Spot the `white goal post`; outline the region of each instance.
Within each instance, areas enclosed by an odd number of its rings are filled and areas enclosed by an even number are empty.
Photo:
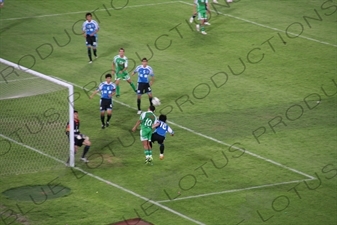
[[[0,160],[1,164],[8,162],[6,167],[11,167],[11,163],[15,163],[14,159],[17,155],[22,163],[31,164],[30,168],[34,168],[34,164],[25,159],[31,154],[41,153],[34,156],[35,158],[44,157],[41,161],[46,160],[45,155],[54,162],[66,164],[66,159],[69,155],[69,161],[68,166],[75,167],[74,136],[74,90],[73,85],[61,80],[43,74],[14,63],[4,59],[0,58],[0,110],[1,116],[0,120],[1,124],[0,136],[3,141],[3,147],[7,141],[7,146],[11,146],[20,145],[17,150],[9,154],[3,150],[0,154]],[[36,116],[37,112],[45,116],[46,121],[42,123],[40,119]],[[65,134],[66,124],[69,120],[69,141]],[[31,171],[22,167],[20,171],[14,173],[34,172],[38,167]],[[20,124],[21,128],[15,128],[16,132],[20,132],[20,136],[13,134],[14,127]],[[33,149],[35,153],[29,152],[26,147],[24,151],[22,146],[28,146],[29,149]],[[31,133],[24,131],[24,128],[30,130]],[[57,109],[59,109],[58,117],[55,113]],[[67,145],[70,149],[64,149]],[[14,172],[3,172],[9,174]],[[0,169],[4,171],[4,167]],[[35,133],[35,136],[30,134]]]

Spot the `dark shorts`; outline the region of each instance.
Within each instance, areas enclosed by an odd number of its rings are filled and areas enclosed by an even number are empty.
[[[112,99],[103,99],[103,97],[100,101],[100,109],[101,111],[112,110]]]
[[[91,46],[96,47],[97,43],[96,36],[92,36],[88,35],[86,37],[86,44],[87,46]]]
[[[152,91],[150,86],[149,83],[138,83],[137,88],[137,93],[138,95],[142,95],[142,94],[146,93],[148,94],[152,92],[150,91]]]
[[[151,138],[151,142],[156,142],[156,141],[160,144],[162,144],[164,142],[165,138],[165,137],[160,135],[156,133],[153,133]]]
[[[80,147],[82,146],[84,141],[85,141],[85,135],[81,134],[74,134],[74,145]],[[69,140],[69,134],[67,134],[68,138]],[[80,135],[80,139],[79,137]]]
[[[79,139],[75,137],[74,140],[75,138],[74,143],[74,145],[80,147],[82,146],[85,139],[84,138],[80,139]]]

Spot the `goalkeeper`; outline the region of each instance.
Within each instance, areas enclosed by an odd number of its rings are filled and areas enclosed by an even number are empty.
[[[89,162],[86,157],[85,157],[89,150],[91,145],[91,142],[89,141],[89,137],[83,134],[81,134],[79,129],[80,125],[80,121],[78,115],[78,111],[74,111],[74,137],[75,153],[75,155],[77,151],[79,147],[80,147],[83,145],[85,146],[82,154],[81,160],[86,163]],[[66,128],[66,134],[68,137],[69,139],[69,135],[70,127],[69,123],[68,121]],[[70,159],[68,158],[67,164],[68,164]]]

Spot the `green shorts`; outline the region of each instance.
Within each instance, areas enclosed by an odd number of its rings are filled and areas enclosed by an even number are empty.
[[[146,140],[151,141],[152,134],[152,130],[153,129],[149,128],[144,129],[144,128],[140,130],[140,139],[141,141],[145,141]]]
[[[207,18],[207,11],[202,11],[198,12],[198,20],[206,20]]]
[[[126,71],[125,71],[121,73],[117,72],[115,75],[115,80],[121,80],[121,79],[125,80],[129,80],[130,78],[129,73]]]

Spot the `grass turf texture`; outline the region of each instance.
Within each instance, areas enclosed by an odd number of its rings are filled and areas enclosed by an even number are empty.
[[[235,192],[160,203],[163,205],[205,224],[260,224],[264,221],[268,224],[333,224],[336,220],[336,111],[336,73],[336,15],[333,2],[297,1],[270,2],[264,1],[238,1],[228,7],[214,5],[210,28],[206,26],[207,36],[196,33],[186,22],[192,12],[190,1],[176,2],[146,1],[130,1],[124,9],[105,11],[103,5],[110,8],[110,1],[71,3],[67,1],[51,3],[11,1],[0,11],[0,57],[43,73],[61,78],[80,86],[74,90],[81,96],[74,104],[80,113],[82,132],[89,136],[92,143],[90,163],[86,165],[76,161],[79,168],[155,201],[164,201],[169,199],[234,190]],[[45,168],[40,172],[1,177],[1,192],[14,187],[29,185],[55,185],[59,183],[71,189],[71,194],[64,198],[49,199],[38,205],[31,202],[16,202],[1,196],[2,223],[7,224],[19,217],[13,224],[21,224],[26,220],[31,224],[108,224],[128,218],[140,217],[154,224],[196,224],[157,206],[148,207],[152,204],[76,170],[58,168]],[[120,47],[124,47],[130,60],[130,67],[140,64],[138,57],[152,58],[149,63],[155,70],[156,80],[153,86],[154,95],[161,99],[162,104],[156,111],[168,113],[169,120],[228,144],[229,146],[201,137],[182,128],[172,125],[176,135],[167,138],[165,160],[159,161],[159,146],[154,144],[154,166],[143,166],[143,150],[137,133],[131,134],[130,130],[138,118],[135,110],[115,102],[111,127],[101,131],[98,108],[98,97],[90,101],[82,87],[92,89],[111,66],[111,62]],[[100,23],[98,58],[89,66],[83,36],[74,34],[73,27],[79,34],[84,13],[98,8],[95,19]],[[320,179],[303,182],[307,177],[228,147],[235,143],[239,147]],[[136,107],[135,95],[126,82],[121,83],[122,96],[118,101]],[[237,190],[258,186],[296,181],[299,182],[241,191]],[[145,110],[149,102],[144,95],[141,107]],[[37,166],[33,162],[20,159],[21,163]],[[114,7],[121,7],[125,4],[115,2]],[[302,17],[319,18],[316,12],[320,15],[321,21]],[[18,18],[40,16],[36,18],[9,20]],[[22,57],[31,53],[37,62],[30,57]],[[300,38],[291,38],[301,32]],[[22,151],[23,146],[13,145]],[[317,104],[319,95],[322,101]],[[44,17],[50,14],[59,15]]]

